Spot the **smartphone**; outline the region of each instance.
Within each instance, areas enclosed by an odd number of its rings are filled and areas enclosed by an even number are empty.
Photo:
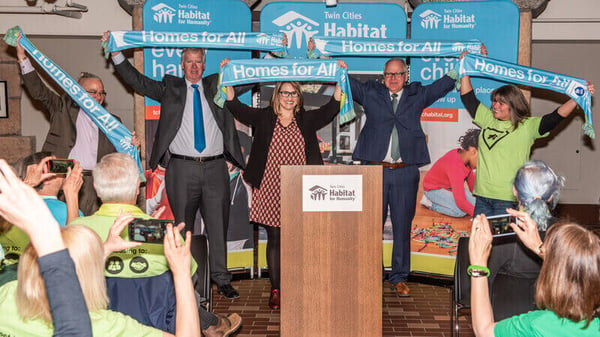
[[[508,225],[511,223],[516,223],[516,218],[509,214],[500,214],[502,215],[488,216],[487,219],[490,225],[490,228],[493,235],[509,233],[513,232],[512,228]]]
[[[128,232],[129,240],[132,241],[148,243],[163,243],[168,223],[173,224],[175,221],[158,219],[144,219],[136,218],[130,222],[128,226]]]
[[[66,174],[68,171],[68,167],[73,168],[74,166],[74,160],[72,159],[52,159],[47,162],[47,164],[48,172],[52,173],[61,174]]]

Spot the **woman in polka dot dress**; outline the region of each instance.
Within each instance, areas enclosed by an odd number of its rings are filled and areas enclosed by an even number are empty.
[[[320,108],[315,110],[305,111],[303,107],[303,96],[299,82],[278,82],[276,86],[268,108],[253,108],[239,102],[232,87],[227,87],[227,101],[226,106],[239,121],[254,128],[252,146],[246,169],[243,174],[244,178],[253,188],[250,216],[250,221],[263,226],[266,230],[268,238],[267,251],[267,260],[272,289],[268,305],[273,309],[279,309],[280,255],[280,165],[323,165],[316,132],[331,122],[340,109],[341,88],[337,87],[331,100]],[[347,66],[340,60],[340,66]]]

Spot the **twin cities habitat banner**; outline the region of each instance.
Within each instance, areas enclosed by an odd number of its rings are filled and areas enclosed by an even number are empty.
[[[264,33],[240,32],[173,32],[151,31],[115,31],[110,33],[110,37],[108,43],[103,43],[106,59],[111,52],[140,47],[172,47],[181,48],[185,47],[206,48],[234,49],[247,50],[270,51],[283,56],[287,55],[287,47],[282,45],[283,33],[268,34]]]
[[[490,58],[467,54],[460,62],[460,69],[459,73],[460,77],[467,76],[472,76],[485,77],[528,86],[550,90],[565,94],[571,98],[584,110],[585,118],[585,122],[583,126],[584,133],[590,137],[595,138],[592,122],[591,95],[587,88],[588,81],[573,77],[528,67]]]
[[[311,81],[336,82],[342,91],[342,97],[340,103],[340,125],[354,119],[355,115],[348,77],[347,69],[343,67],[338,67],[338,61],[333,59],[323,60],[291,59],[250,59],[248,60],[233,60],[220,69],[220,84],[221,88],[214,100],[216,104],[222,106],[226,97],[224,86],[233,86],[252,83],[263,82],[294,81]]]
[[[458,57],[462,51],[466,50],[470,53],[476,54],[480,54],[482,43],[476,40],[466,41],[432,40],[384,39],[358,38],[316,36],[312,37],[316,47],[314,56],[319,56],[319,53],[325,56],[408,56],[419,57],[423,56],[430,57]]]
[[[31,56],[41,67],[73,100],[91,119],[106,136],[118,152],[125,153],[133,157],[137,164],[140,171],[140,178],[145,181],[142,168],[137,149],[131,142],[131,132],[107,111],[92,97],[72,78],[51,60],[37,49],[26,37],[18,26],[8,30],[4,38],[7,44],[12,46],[16,46],[18,41]]]

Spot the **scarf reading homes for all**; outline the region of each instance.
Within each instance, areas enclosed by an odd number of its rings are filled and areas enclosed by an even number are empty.
[[[301,81],[336,82],[341,89],[342,93],[340,103],[340,124],[346,123],[354,119],[355,115],[348,77],[347,69],[343,67],[339,67],[337,60],[331,59],[316,60],[300,59],[251,59],[247,60],[233,60],[220,69],[219,81],[220,89],[214,99],[215,103],[222,107],[226,98],[226,86],[234,86],[238,85],[262,82]]]
[[[591,94],[587,89],[587,81],[583,79],[523,66],[507,62],[475,55],[468,54],[460,61],[459,77],[468,76],[484,77],[538,88],[547,89],[565,94],[571,98],[583,109],[585,116],[585,122],[583,126],[584,133],[590,137],[595,139],[595,134],[592,123]]]
[[[102,43],[105,53],[105,57],[108,58],[109,53],[122,50],[141,47],[169,47],[182,48],[186,47],[203,48],[229,49],[244,50],[254,50],[270,52],[274,53],[277,57],[283,57],[287,56],[287,47],[282,45],[283,33],[268,34],[264,33],[240,32],[173,32],[151,31],[111,31],[108,43]]]
[[[9,29],[4,38],[7,44],[13,46],[17,46],[17,40],[33,59],[73,100],[91,119],[106,136],[118,152],[125,153],[131,156],[136,162],[140,171],[140,176],[143,182],[145,180],[137,148],[131,142],[132,135],[129,130],[107,111],[72,78],[51,60],[37,49],[26,37],[18,26]],[[19,33],[21,36],[19,40]]]
[[[308,52],[308,58],[315,58],[321,55],[328,56],[386,56],[390,57],[394,56],[429,57],[457,57],[465,50],[474,54],[480,54],[482,43],[477,40],[461,41],[437,40],[384,39],[362,38],[346,38],[336,37],[314,36],[315,49]]]

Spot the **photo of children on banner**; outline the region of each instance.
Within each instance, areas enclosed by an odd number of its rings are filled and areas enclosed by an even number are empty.
[[[424,194],[420,202],[421,205],[439,213],[454,217],[463,217],[466,215],[473,216],[475,198],[472,193],[475,181],[475,174],[474,170],[477,166],[478,150],[478,140],[481,129],[469,129],[458,141],[460,148],[451,150],[435,162],[431,168],[426,174],[423,181],[423,186]]]

